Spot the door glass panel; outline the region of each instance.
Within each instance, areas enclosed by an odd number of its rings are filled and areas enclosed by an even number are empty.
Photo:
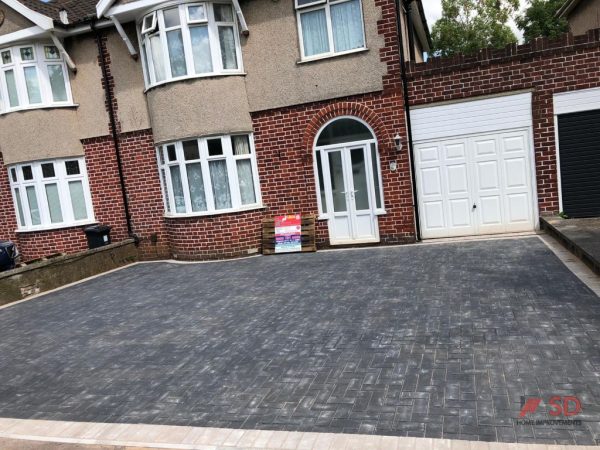
[[[317,146],[321,146],[344,143],[348,143],[373,139],[373,135],[365,125],[356,120],[348,118],[345,118],[336,120],[323,129],[317,141]]]
[[[376,149],[376,145],[374,143],[370,145],[371,149],[371,156],[373,173],[375,189],[375,196],[376,206],[378,209],[382,207],[382,201],[380,188],[379,173],[379,168]]]
[[[364,149],[360,148],[351,150],[351,160],[354,189],[355,209],[358,210],[370,210],[368,189],[367,174]]]
[[[346,190],[345,185],[341,151],[328,152],[332,195],[334,212],[343,212],[347,211],[346,194]]]
[[[326,195],[321,157],[321,151],[316,151],[316,158],[318,174],[319,189],[322,211],[325,215],[328,211],[326,199]]]

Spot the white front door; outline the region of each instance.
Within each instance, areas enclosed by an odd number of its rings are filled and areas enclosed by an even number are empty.
[[[423,238],[430,238],[529,231],[534,229],[532,160],[528,130],[500,132],[417,144],[415,148],[421,226]]]
[[[325,199],[329,213],[329,229],[330,241],[332,245],[374,242],[379,242],[377,217],[375,213],[375,195],[373,169],[371,154],[367,145],[350,145],[342,147],[329,149],[318,152],[321,159],[325,189]]]

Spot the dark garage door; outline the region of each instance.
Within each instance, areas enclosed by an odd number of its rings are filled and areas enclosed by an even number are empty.
[[[558,116],[560,164],[563,210],[569,217],[600,217],[600,110],[589,111],[562,115]]]

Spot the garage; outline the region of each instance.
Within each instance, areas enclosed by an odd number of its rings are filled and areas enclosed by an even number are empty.
[[[574,92],[555,94],[554,100],[555,123],[558,135],[557,141],[560,179],[560,190],[561,210],[568,216],[574,218],[600,217],[600,89],[587,89]]]
[[[423,239],[530,231],[535,229],[537,216],[534,210],[535,188],[534,161],[531,141],[532,123],[530,92],[520,94],[414,108],[411,113],[413,131],[415,166],[421,233]]]

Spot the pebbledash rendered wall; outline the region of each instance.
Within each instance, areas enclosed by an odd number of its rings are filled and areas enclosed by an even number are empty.
[[[532,112],[538,200],[540,216],[559,213],[559,201],[553,99],[555,93],[591,88],[600,86],[600,30],[591,30],[584,35],[574,36],[568,33],[553,41],[543,37],[524,45],[511,45],[499,50],[487,49],[472,57],[434,58],[427,62],[411,66],[409,92],[412,106],[444,101],[456,100],[528,90],[532,92]]]

